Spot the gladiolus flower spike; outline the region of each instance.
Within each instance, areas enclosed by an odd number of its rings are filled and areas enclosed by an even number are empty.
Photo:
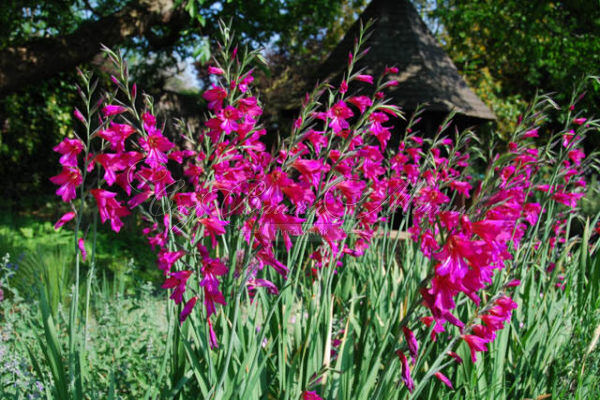
[[[288,138],[273,152],[260,139],[266,132],[259,123],[263,110],[258,96],[252,95],[252,70],[236,71],[240,57],[227,53],[218,65],[228,66],[225,70],[212,66],[208,68],[212,85],[204,93],[209,115],[201,128],[184,143],[173,139],[149,109],[133,112],[135,105],[100,104],[98,133],[84,143],[78,139],[64,139],[53,149],[60,154],[61,171],[50,180],[59,187],[55,193],[70,204],[81,193],[94,200],[102,223],[109,222],[112,230],[119,233],[132,208],[170,210],[159,213],[143,212],[147,220],[142,232],[157,255],[158,267],[165,279],[162,285],[179,309],[179,321],[183,324],[192,314],[195,321],[206,321],[209,347],[216,349],[221,325],[213,322],[234,291],[227,282],[238,279],[252,302],[258,292],[275,295],[288,276],[319,280],[330,267],[340,273],[349,260],[365,255],[396,211],[406,216],[408,234],[432,265],[417,297],[421,315],[402,327],[396,354],[402,383],[412,393],[420,372],[410,368],[418,365],[420,340],[445,340],[444,332],[455,331],[469,349],[473,363],[508,323],[517,305],[508,293],[521,283],[512,277],[502,284],[502,295],[483,296],[540,220],[555,226],[549,246],[560,246],[565,224],[547,213],[549,201],[562,211],[576,207],[584,195],[586,155],[579,136],[588,120],[581,116],[572,121],[577,131],[565,131],[555,149],[565,162],[558,166],[530,143],[546,130],[531,127],[507,144],[506,156],[493,155],[489,177],[484,181],[469,174],[472,156],[467,133],[445,138],[445,126],[436,140],[418,135],[414,123],[405,138],[397,131],[398,108],[384,99],[385,93],[347,93],[347,81],[307,97]],[[459,319],[459,298],[464,297],[482,311],[467,321]],[[79,215],[72,210],[63,215],[54,226],[58,229]],[[363,89],[374,84],[370,74],[344,76],[364,82]],[[558,168],[552,186],[543,180],[548,168]],[[451,389],[453,383],[439,370],[434,376]],[[306,250],[306,259],[287,264],[294,254]],[[317,392],[305,390],[302,395],[305,399],[319,399]],[[85,174],[98,167],[99,181]],[[84,240],[77,243],[81,256],[86,257]],[[397,75],[399,69],[389,66],[383,74]],[[462,362],[452,348],[450,357]],[[462,202],[470,207],[455,207]]]

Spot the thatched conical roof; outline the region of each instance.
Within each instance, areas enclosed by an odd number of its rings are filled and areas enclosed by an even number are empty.
[[[317,79],[339,79],[346,68],[348,53],[352,50],[360,29],[360,21],[374,21],[370,36],[366,43],[366,47],[370,47],[369,53],[357,64],[359,68],[366,67],[365,73],[376,75],[381,74],[386,66],[395,66],[399,68],[399,74],[391,78],[400,81],[399,86],[388,89],[388,95],[406,110],[414,110],[418,104],[428,103],[427,110],[446,112],[455,110],[460,114],[485,120],[495,119],[494,115],[488,108],[473,92],[459,74],[454,64],[431,33],[413,5],[409,0],[373,0],[322,65],[317,72]]]

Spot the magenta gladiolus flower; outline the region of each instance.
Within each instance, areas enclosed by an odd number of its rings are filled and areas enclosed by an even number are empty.
[[[60,164],[63,166],[73,167],[77,167],[78,163],[77,160],[77,156],[80,154],[84,147],[84,144],[78,139],[70,139],[66,138],[53,148],[53,151],[60,153],[62,155],[59,160]]]
[[[238,83],[238,88],[242,93],[246,93],[248,89],[250,84],[254,81],[254,77],[249,73]]]
[[[317,154],[320,153],[321,149],[328,146],[328,138],[322,134],[324,133],[320,131],[316,131],[311,129],[306,135],[305,137],[313,146],[314,147]]]
[[[216,312],[216,304],[226,305],[226,302],[224,296],[218,288],[218,281],[214,277],[211,279],[203,279],[201,284],[204,288],[204,303],[208,318]]]
[[[70,211],[61,216],[54,226],[54,229],[57,230],[69,221],[75,218],[76,214],[75,212],[71,211]]]
[[[215,142],[218,140],[220,135],[222,131],[221,127],[222,120],[218,118],[215,117],[210,119],[205,122],[205,126],[209,128],[210,128],[210,131],[206,134],[213,140],[211,141]]]
[[[144,131],[148,131],[152,130],[156,128],[156,120],[155,116],[148,112],[144,112],[142,116]]]
[[[208,108],[217,112],[221,110],[223,101],[227,96],[227,92],[224,88],[216,86],[204,92],[203,97],[205,99],[209,102],[208,104]]]
[[[415,142],[417,145],[422,146],[423,144],[423,138],[416,136],[410,136],[409,139]]]
[[[111,123],[108,130],[102,130],[98,132],[98,135],[109,142],[111,145],[111,149],[117,152],[125,152],[125,141],[129,136],[135,132],[134,128],[126,124],[121,124]]]
[[[527,203],[523,208],[524,216],[531,226],[535,225],[538,219],[538,217],[541,211],[541,205],[538,203]]]
[[[208,278],[213,279],[217,276],[222,276],[228,273],[228,268],[221,260],[217,258],[216,259],[210,258],[206,256],[202,256],[204,257],[202,261],[203,266],[202,268],[202,272],[205,278],[210,277]],[[206,254],[207,254],[206,248],[204,249]]]
[[[505,319],[503,316],[496,315],[492,313],[488,314],[486,314],[481,316],[481,320],[486,324],[484,325],[494,331],[500,330],[504,327],[504,323]]]
[[[326,164],[321,160],[296,159],[292,165],[296,169],[297,169],[306,180],[306,182],[310,183],[313,187],[317,188],[319,184],[321,177],[321,173],[325,173],[329,171],[329,165]]]
[[[582,193],[571,193],[560,191],[558,191],[551,196],[556,201],[572,208],[576,207],[578,199],[579,200],[586,194]]]
[[[168,156],[169,159],[173,160],[179,164],[182,164],[185,158],[186,159],[192,157],[196,155],[196,152],[191,150],[182,150],[180,151],[172,151]]]
[[[107,184],[111,186],[117,181],[116,172],[125,170],[127,168],[127,164],[123,161],[126,161],[126,158],[122,157],[124,153],[119,154],[107,153],[102,153],[97,155],[93,160],[98,163],[103,167],[105,171],[104,178]]]
[[[439,249],[439,245],[433,234],[429,231],[424,232],[420,237],[421,243],[421,250],[426,256],[430,257],[433,253]]]
[[[364,190],[366,186],[366,182],[359,180],[348,180],[340,182],[335,186],[344,196],[349,205],[353,205],[357,203],[362,195]]]
[[[348,90],[348,85],[346,81],[347,80],[343,80],[341,84],[340,85],[339,92],[343,94],[347,92]]]
[[[451,389],[453,389],[453,386],[451,382],[445,375],[438,371],[439,372],[434,373],[434,376],[443,383]]]
[[[415,336],[413,332],[405,326],[402,327],[402,328],[405,339],[408,346],[411,357],[414,363],[416,359],[418,356],[418,347],[419,349],[418,343]]]
[[[402,370],[402,380],[411,394],[414,389],[414,382],[412,379],[409,364],[407,359],[403,352],[399,350],[395,352],[400,359]]]
[[[155,167],[167,163],[168,159],[167,155],[165,153],[173,148],[174,144],[161,134],[161,132],[153,129],[146,138],[140,137],[139,142],[141,146],[146,153],[146,163],[151,167]]]
[[[521,283],[522,282],[518,279],[513,279],[515,280],[512,280],[505,285],[507,287],[515,287],[520,285]]]
[[[406,151],[410,156],[415,164],[419,163],[420,160],[422,156],[422,152],[420,148],[418,147],[414,147],[416,148],[407,148]]]
[[[311,189],[305,184],[290,183],[290,184],[282,188],[282,190],[288,197],[291,202],[296,208],[297,213],[304,212],[306,208],[314,203],[315,199],[315,195]]]
[[[472,224],[472,231],[487,242],[500,241],[507,241],[511,240],[514,227],[514,223],[509,220],[501,220],[485,219]]]
[[[217,243],[216,240],[216,236],[225,234],[225,226],[230,223],[228,221],[224,221],[214,217],[209,217],[207,218],[202,218],[197,221],[204,226],[205,230],[204,236],[210,236],[211,238],[213,247],[216,247]]]
[[[140,171],[137,178],[141,180],[141,184],[137,187],[140,189],[144,189],[151,183],[154,187],[154,193],[157,199],[163,198],[166,194],[166,188],[175,182],[171,175],[170,171],[163,166],[159,166],[151,169],[143,167]]]
[[[372,84],[373,84],[373,76],[369,75],[357,75],[356,78],[356,80],[367,83]]]
[[[197,301],[197,297],[195,296],[189,300],[187,301],[182,310],[179,317],[180,324],[184,324],[183,323],[191,313]]]
[[[468,334],[470,335],[462,335],[463,340],[468,344],[471,354],[471,358],[473,363],[477,362],[476,352],[482,352],[487,351],[486,343],[489,341],[478,336]]]
[[[130,209],[131,208],[132,209],[138,206],[143,203],[150,198],[150,197],[152,193],[150,190],[146,190],[133,196],[127,203]]]
[[[56,193],[56,194],[60,196],[64,202],[68,202],[76,198],[76,189],[83,181],[82,177],[81,172],[78,168],[65,166],[59,174],[50,178],[50,181],[55,184],[60,186]]]
[[[443,211],[439,213],[440,220],[443,226],[450,231],[454,230],[454,228],[458,226],[460,216],[458,212],[452,211]]]
[[[450,351],[446,354],[448,355],[454,359],[458,364],[462,364],[463,360],[458,354],[452,351]]]
[[[240,119],[241,115],[239,111],[235,108],[231,106],[228,106],[221,110],[219,114],[219,119],[223,122],[221,122],[220,127],[227,135],[234,131],[238,130],[238,124],[236,121]]]
[[[285,214],[286,212],[284,206],[279,206],[272,211],[266,213],[260,218],[258,234],[263,241],[271,242],[276,239],[277,230],[281,232],[283,237],[285,246],[288,251],[291,249],[292,244],[289,235],[299,236],[303,234],[302,227],[304,219]]]
[[[87,256],[87,252],[85,248],[85,243],[83,238],[79,238],[78,241],[78,247],[80,251],[82,256],[82,259],[85,263]]]
[[[302,400],[323,400],[323,398],[318,395],[315,391],[304,391],[302,395]]]
[[[382,124],[388,121],[389,117],[384,113],[378,112],[373,112],[369,117],[370,124],[369,129],[372,134],[380,141],[382,149],[385,147],[391,135],[389,128],[383,127]]]
[[[185,255],[184,251],[171,252],[161,249],[158,255],[158,268],[162,270],[167,276],[174,264],[174,263]]]
[[[569,131],[563,134],[563,139],[562,144],[564,148],[568,147],[571,141],[574,137],[575,136],[575,132],[572,130]]]
[[[258,101],[255,96],[240,99],[237,108],[241,114],[250,117],[256,117],[261,116],[263,112],[262,108],[258,105]]]
[[[302,127],[303,121],[302,117],[298,117],[294,122],[293,124],[293,128],[294,130],[298,130]]]
[[[366,109],[372,105],[372,99],[366,96],[354,96],[356,97],[352,97],[347,100],[348,102],[354,105],[359,109],[361,113],[364,113]]]
[[[580,149],[575,149],[568,152],[568,156],[573,162],[576,166],[580,166],[583,159],[585,159],[585,153]]]
[[[209,318],[208,320],[209,336],[209,344],[212,350],[213,349],[218,347],[218,342],[213,327],[212,323]]]
[[[587,118],[580,117],[582,118],[574,118],[573,121],[574,124],[580,125],[584,124],[587,120]]]
[[[209,66],[208,68],[208,72],[209,74],[218,75],[223,75],[224,73],[224,72],[221,68],[212,66]]]
[[[129,215],[130,212],[116,200],[116,193],[101,189],[92,189],[91,192],[96,200],[102,223],[109,219],[110,219],[112,231],[119,232],[123,224],[120,218]]]
[[[522,136],[525,138],[532,138],[539,137],[538,132],[538,128],[534,128],[534,129],[529,130]]]
[[[268,265],[273,267],[276,271],[278,273],[285,279],[287,279],[287,275],[289,271],[288,267],[279,261],[275,259],[272,253],[271,249],[267,249],[263,248],[258,252],[256,257],[261,265]]]
[[[83,115],[77,108],[75,108],[73,114],[78,120],[84,124],[86,124],[87,123],[84,116]]]
[[[504,314],[509,319],[513,309],[519,308],[516,302],[509,297],[507,296],[503,296],[496,300],[495,304],[501,307],[503,315]]]
[[[261,279],[250,279],[247,284],[248,289],[251,295],[252,296],[257,287],[263,287],[267,289],[270,294],[277,295],[279,292],[277,286],[271,282],[267,280]]]
[[[174,300],[176,304],[180,304],[183,299],[183,293],[185,292],[186,288],[187,281],[194,271],[185,270],[169,273],[170,277],[167,279],[165,281],[161,287],[165,289],[175,289],[170,297],[170,298]]]
[[[106,105],[102,110],[104,116],[112,116],[123,113],[127,110],[125,107],[117,105]]]
[[[330,119],[330,125],[334,133],[336,134],[349,127],[349,124],[346,120],[354,115],[350,108],[347,107],[346,103],[340,100],[339,102],[335,104],[332,108],[327,111],[326,117]]]
[[[264,202],[268,204],[276,205],[280,203],[283,199],[283,189],[287,186],[292,183],[292,180],[287,177],[289,176],[280,169],[281,168],[277,168],[266,176],[264,181],[265,185],[264,189],[260,195],[260,199]]]

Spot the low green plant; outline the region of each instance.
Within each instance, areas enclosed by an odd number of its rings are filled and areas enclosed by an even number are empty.
[[[0,351],[3,369],[0,373],[0,399],[65,399],[70,398],[89,399],[126,398],[141,399],[158,375],[164,353],[166,330],[164,300],[158,296],[150,283],[139,285],[136,291],[128,293],[122,278],[109,279],[101,279],[93,286],[85,341],[82,326],[75,329],[73,334],[69,321],[72,311],[67,304],[60,303],[55,316],[45,296],[46,291],[40,291],[36,301],[27,301],[19,295],[18,290],[5,284],[1,287],[12,295],[0,302]],[[3,264],[10,263],[7,256]]]
[[[70,245],[73,237],[73,231],[67,229],[55,230],[52,223],[29,216],[29,217],[5,214],[0,220],[0,254],[10,253],[12,257],[12,265],[16,268],[20,268],[22,272],[14,275],[11,285],[20,290],[23,296],[37,297],[37,290],[44,274],[48,273],[51,282],[63,281],[63,289],[69,286],[69,279],[72,274],[72,265],[75,255]],[[138,235],[130,234],[119,236],[109,230],[101,228],[97,233],[97,248],[95,264],[97,269],[109,277],[120,275],[126,276],[125,284],[128,290],[133,290],[138,281],[155,281],[160,274],[156,269],[156,256],[149,251],[146,241]],[[130,259],[134,260],[136,269],[126,269]],[[89,267],[89,263],[83,263],[84,270]],[[51,300],[54,309],[56,304],[56,300]],[[61,290],[62,295],[68,295],[65,290]],[[47,298],[57,299],[54,295]],[[91,242],[87,248],[91,251]]]

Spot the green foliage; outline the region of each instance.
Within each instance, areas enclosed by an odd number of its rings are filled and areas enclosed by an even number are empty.
[[[48,179],[57,172],[55,165],[57,158],[52,149],[62,138],[68,135],[71,124],[71,106],[75,93],[70,85],[60,80],[56,79],[37,84],[34,89],[0,98],[0,167],[0,184],[2,184],[4,195],[0,201],[0,206],[21,209],[28,207],[36,208],[42,205],[47,196],[41,194],[51,193],[52,185]]]
[[[447,51],[461,72],[475,88],[481,88],[477,94],[482,95],[491,81],[495,87],[494,97],[486,99],[504,123],[514,122],[511,109],[517,111],[522,110],[522,99],[529,101],[538,89],[545,92],[570,93],[573,88],[573,79],[596,74],[600,63],[600,8],[597,1],[547,1],[539,2],[467,0],[437,0],[432,16],[443,28],[440,35]],[[597,104],[600,94],[600,87],[593,85],[586,105]]]
[[[55,311],[58,298],[64,299],[71,295],[68,289],[72,281],[72,267],[74,259],[73,240],[73,232],[65,227],[58,231],[54,230],[52,223],[31,217],[11,217],[8,213],[0,222],[0,254],[11,254],[11,263],[20,271],[11,278],[11,286],[17,288],[24,297],[37,297],[37,292],[44,279],[49,279],[52,289],[46,295]],[[96,269],[110,278],[120,276],[124,281],[128,289],[136,286],[139,281],[156,281],[161,272],[156,269],[156,257],[144,238],[136,234],[117,235],[109,229],[101,229],[97,234],[97,244]],[[90,255],[93,239],[92,234],[89,234],[86,246]],[[130,266],[130,259],[138,266],[134,269]],[[138,227],[129,227],[129,231],[137,230]]]
[[[288,0],[284,1],[274,0],[249,1],[239,0],[232,0],[225,2],[210,0],[191,0],[179,2],[184,3],[191,16],[199,21],[201,25],[215,32],[218,19],[231,20],[232,25],[244,43],[266,45],[270,43],[293,53],[303,52],[310,41],[323,37],[328,28],[335,26],[339,21],[348,17],[353,20],[358,16],[354,14],[347,15],[348,9],[356,9],[364,4],[364,0],[340,0],[330,1]]]
[[[133,295],[126,295],[116,278],[114,281],[100,280],[100,284],[94,287],[91,306],[91,315],[88,322],[86,352],[81,331],[77,330],[74,338],[70,333],[69,311],[64,308],[54,316],[43,296],[38,302],[26,302],[18,295],[0,303],[0,353],[2,357],[0,373],[0,399],[46,398],[53,399],[84,398],[80,393],[85,393],[85,398],[104,399],[109,398],[142,399],[149,385],[155,380],[161,364],[164,348],[165,323],[161,317],[164,313],[163,300],[154,296],[152,285],[141,285]],[[77,381],[85,378],[85,388],[76,389]],[[74,339],[74,347],[70,350],[70,339]]]
[[[18,293],[9,287],[0,279],[5,297],[8,291],[12,292],[11,300],[0,301],[0,397],[8,399],[23,399],[27,398],[36,399],[42,398],[45,389],[43,385],[35,376],[27,355],[27,348],[35,343],[35,334],[29,327],[27,321],[34,317],[35,309],[29,304],[25,303]],[[0,272],[6,273],[7,268],[10,269],[10,257],[6,256],[0,263]]]
[[[92,307],[93,315],[89,322],[88,337],[89,346],[86,355],[89,365],[89,382],[85,392],[95,394],[100,398],[109,398],[111,391],[116,398],[142,398],[158,374],[164,353],[166,326],[164,303],[161,298],[154,295],[153,285],[147,284],[142,285],[131,295],[126,295],[119,287],[118,279],[114,279],[112,286],[107,280],[100,280],[101,285],[94,290]]]
[[[411,243],[383,238],[360,260],[353,260],[340,269],[323,271],[325,280],[313,281],[309,276],[295,275],[276,297],[259,289],[253,304],[232,302],[228,307],[239,307],[240,319],[236,325],[221,312],[214,328],[219,330],[223,351],[204,352],[208,345],[203,321],[194,318],[180,329],[173,306],[155,295],[151,285],[141,285],[139,290],[126,295],[123,280],[101,280],[93,285],[86,341],[77,329],[74,351],[69,350],[69,319],[63,306],[55,317],[42,297],[39,303],[28,303],[18,296],[0,303],[0,351],[4,354],[0,393],[5,399],[28,395],[52,398],[79,398],[69,377],[73,367],[80,369],[85,398],[187,398],[212,394],[217,398],[264,398],[266,388],[284,398],[297,399],[304,387],[319,391],[327,399],[382,399],[403,398],[408,394],[394,371],[397,360],[394,352],[402,342],[396,328],[403,318],[416,318],[402,305],[411,302],[404,295],[415,291],[429,263]],[[597,245],[591,256],[586,247],[573,242],[570,252],[563,253],[553,274],[545,275],[543,258],[528,256],[520,261],[531,268],[522,268],[523,285],[516,295],[520,304],[509,327],[499,332],[496,340],[474,365],[470,363],[468,349],[464,344],[457,350],[465,361],[462,365],[447,366],[444,371],[454,383],[455,391],[447,389],[434,379],[421,380],[419,399],[493,399],[532,398],[549,394],[554,398],[591,398],[600,387],[600,359],[597,352],[600,318],[600,258]],[[420,350],[423,358],[413,370],[413,376],[428,369],[434,361],[427,354],[438,354],[442,343],[430,343]],[[565,290],[557,289],[558,276],[565,274]],[[590,222],[581,243],[588,239]],[[271,313],[262,314],[263,307],[271,307]],[[223,382],[219,390],[214,386],[221,378]],[[302,290],[293,290],[296,284],[302,284]],[[171,357],[178,361],[164,363]]]

